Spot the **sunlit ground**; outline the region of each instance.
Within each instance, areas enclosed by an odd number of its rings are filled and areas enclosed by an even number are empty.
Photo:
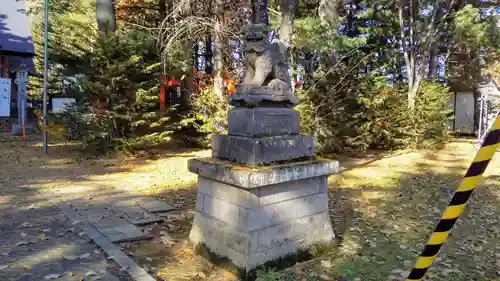
[[[449,144],[442,150],[399,151],[356,158],[339,156],[340,163],[346,169],[341,173],[330,178],[330,196],[331,218],[340,244],[325,257],[312,262],[300,264],[289,270],[282,272],[281,280],[400,280],[407,274],[459,182],[474,155],[473,140],[459,139]],[[195,187],[196,175],[187,172],[187,161],[192,158],[209,156],[210,152],[206,150],[197,151],[183,150],[167,153],[159,151],[154,157],[122,157],[118,159],[84,159],[76,156],[71,145],[52,147],[48,157],[40,153],[40,148],[30,143],[28,148],[23,148],[19,142],[13,147],[0,143],[4,152],[11,155],[7,163],[0,163],[3,175],[0,184],[8,179],[20,181],[32,188],[52,188],[74,184],[124,188],[138,194],[149,194],[163,199],[185,211],[183,218],[153,231],[167,231],[177,241],[174,246],[163,243],[157,239],[123,245],[127,252],[134,254],[139,263],[148,267],[162,280],[192,280],[198,278],[209,280],[234,280],[234,276],[191,255],[189,244],[185,244],[195,198]],[[428,274],[426,280],[499,280],[500,258],[499,254],[500,216],[499,198],[500,194],[500,156],[496,155],[486,173],[486,180],[472,197],[469,206],[439,255],[438,261]]]

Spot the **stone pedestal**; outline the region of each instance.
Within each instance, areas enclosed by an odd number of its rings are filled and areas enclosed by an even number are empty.
[[[191,160],[188,165],[191,172],[198,174],[198,186],[195,217],[189,239],[197,245],[203,244],[219,257],[226,257],[239,268],[248,272],[265,263],[296,254],[314,245],[329,244],[334,238],[328,210],[328,175],[338,172],[338,161],[317,161],[315,155],[315,142],[313,137],[300,135],[300,113],[290,108],[300,102],[293,94],[288,67],[276,43],[269,44],[269,26],[257,23],[244,27],[245,56],[246,72],[242,82],[228,101],[234,108],[228,113],[228,135],[215,135],[212,139],[212,158]]]
[[[308,249],[311,245],[331,243],[334,238],[328,211],[327,176],[340,170],[337,161],[309,161],[251,169],[235,165],[232,162],[210,159],[197,159],[189,161],[189,170],[199,175],[195,218],[189,239],[196,244],[203,244],[220,257],[226,257],[238,267],[248,271],[267,262],[295,254],[299,251]]]
[[[228,135],[214,135],[212,138],[212,156],[217,158],[231,161],[235,163],[253,166],[257,165],[274,164],[284,161],[301,160],[314,158],[316,153],[314,139],[309,136],[304,136],[299,134],[300,126],[300,115],[298,111],[287,108],[277,108],[269,107],[253,108],[237,107],[229,111],[228,118]]]

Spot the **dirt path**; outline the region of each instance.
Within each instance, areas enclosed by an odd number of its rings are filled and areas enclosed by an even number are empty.
[[[330,278],[334,280],[383,280],[400,278],[410,267],[474,155],[472,141],[458,140],[448,145],[442,150],[400,151],[357,158],[340,157],[341,166],[345,168],[343,172],[330,178],[330,196],[331,216],[337,236],[341,238],[341,244],[320,261],[298,265],[280,276],[281,280],[314,280]],[[105,188],[124,187],[137,194],[148,194],[162,199],[182,210],[167,218],[167,222],[147,228],[155,238],[146,242],[126,243],[120,246],[141,265],[147,268],[161,280],[236,280],[233,275],[192,255],[187,240],[195,198],[195,187],[196,175],[187,172],[187,161],[192,158],[209,156],[210,152],[184,150],[167,153],[159,153],[154,157],[91,160],[74,160],[74,151],[67,147],[52,148],[48,156],[42,155],[36,146],[24,149],[20,142],[12,144],[0,142],[1,155],[11,155],[9,159],[2,157],[0,184],[15,181],[17,185],[32,188],[51,188],[75,183]],[[440,261],[433,268],[427,280],[499,280],[500,256],[497,251],[500,247],[500,209],[498,204],[500,181],[500,156],[497,156],[488,169],[486,182],[473,196],[469,207],[439,257]]]
[[[92,281],[90,280],[124,281],[131,280],[119,271],[118,267],[111,261],[106,259],[105,255],[97,246],[93,245],[80,228],[69,220],[61,210],[49,202],[34,189],[27,186],[28,181],[26,172],[18,167],[23,164],[27,164],[29,169],[30,161],[26,162],[16,156],[21,154],[16,147],[6,147],[13,150],[7,153],[5,144],[1,148],[0,174],[0,280],[4,281],[15,280],[19,281],[64,280],[70,281],[77,280]]]

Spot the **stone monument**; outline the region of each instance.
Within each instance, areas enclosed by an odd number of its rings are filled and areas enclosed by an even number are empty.
[[[26,133],[32,133],[33,129],[33,124],[27,122],[27,97],[28,75],[28,69],[25,64],[21,64],[16,70],[15,68],[16,76],[15,83],[17,86],[17,98],[18,114],[18,118],[17,123],[12,125],[12,135],[23,135],[23,126]]]
[[[189,162],[189,171],[198,174],[196,209],[190,240],[196,245],[203,245],[216,255],[227,258],[242,270],[249,271],[267,262],[293,255],[314,245],[331,243],[334,237],[329,217],[328,200],[328,175],[338,172],[338,161],[316,160],[315,143],[313,137],[300,135],[300,113],[290,107],[298,104],[298,100],[293,94],[287,65],[276,43],[270,44],[267,25],[253,24],[243,30],[246,55],[246,73],[243,81],[229,101],[233,107],[228,116],[228,135],[215,135],[212,139],[212,158],[194,159]]]

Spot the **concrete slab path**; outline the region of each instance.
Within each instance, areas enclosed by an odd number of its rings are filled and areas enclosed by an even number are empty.
[[[124,272],[120,272],[118,266],[112,261],[107,259],[103,250],[93,243],[80,226],[72,221],[56,206],[47,200],[34,189],[4,183],[0,189],[0,281],[11,281],[78,280],[91,281],[95,280],[110,281],[121,281],[132,280]]]

